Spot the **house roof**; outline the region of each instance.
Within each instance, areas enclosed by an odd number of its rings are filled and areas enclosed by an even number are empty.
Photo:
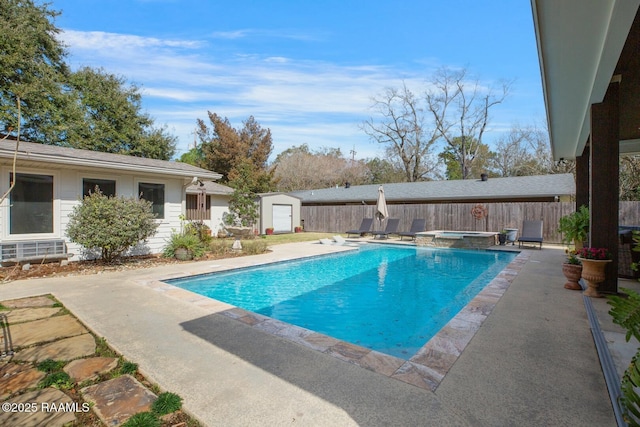
[[[497,178],[490,178],[486,181],[478,180],[456,180],[383,184],[387,203],[451,202],[459,202],[483,200],[529,200],[552,199],[556,196],[575,195],[575,182],[572,174],[553,174],[549,175]],[[290,195],[301,198],[303,204],[337,204],[364,203],[371,204],[376,202],[379,184],[367,185],[309,190],[291,192]]]
[[[220,173],[213,172],[181,162],[160,160],[117,154],[34,143],[20,141],[17,159],[20,166],[30,166],[30,163],[46,163],[63,167],[88,168],[94,167],[108,169],[177,176],[182,177],[216,180],[222,177]],[[16,141],[3,139],[0,143],[0,161],[6,164],[6,159],[13,160]]]
[[[555,159],[572,159],[582,154],[590,133],[590,105],[602,102],[640,5],[640,0],[619,0],[597,1],[571,0],[531,0],[536,37],[552,152]],[[640,140],[621,141],[620,152],[640,152]]]
[[[203,188],[206,194],[211,195],[229,195],[234,192],[233,188],[217,183],[209,181],[200,181],[200,182],[189,186],[185,189],[187,194],[195,194],[199,193]]]

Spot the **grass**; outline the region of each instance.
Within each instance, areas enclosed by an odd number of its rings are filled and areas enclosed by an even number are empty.
[[[273,245],[289,243],[301,242],[318,240],[322,238],[330,238],[335,235],[340,233],[331,233],[309,232],[300,232],[302,233],[297,233],[277,234],[264,236],[260,237],[265,240],[268,245]]]

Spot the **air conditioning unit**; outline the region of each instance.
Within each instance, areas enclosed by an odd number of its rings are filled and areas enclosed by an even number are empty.
[[[6,242],[0,243],[0,262],[18,262],[22,260],[27,260],[41,258],[46,258],[50,256],[53,258],[60,258],[60,255],[67,255],[66,242],[60,238],[55,240],[44,240],[26,241]]]

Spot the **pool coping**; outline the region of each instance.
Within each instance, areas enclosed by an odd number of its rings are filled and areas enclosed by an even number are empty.
[[[529,254],[521,252],[458,313],[409,360],[402,359],[344,341],[262,315],[174,286],[163,281],[186,276],[175,274],[150,280],[139,280],[138,283],[171,297],[193,304],[214,314],[237,321],[255,329],[301,345],[311,349],[391,378],[428,390],[435,391],[446,375],[475,335],[513,281],[530,258]],[[232,266],[217,271],[232,270]]]

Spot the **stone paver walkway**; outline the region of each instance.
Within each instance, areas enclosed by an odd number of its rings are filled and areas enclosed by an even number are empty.
[[[95,338],[76,318],[69,314],[52,298],[47,295],[0,302],[7,310],[0,311],[5,322],[0,335],[0,349],[13,348],[14,352],[0,359],[0,397],[3,401],[0,412],[0,425],[4,427],[56,427],[79,421],[79,416],[92,410],[107,426],[118,426],[138,412],[148,411],[156,396],[133,377],[126,375],[100,382],[100,376],[116,370],[119,358],[95,356],[97,348]],[[40,383],[48,374],[37,368],[38,363],[48,359],[67,362],[62,370],[70,376],[72,384],[86,384],[75,398],[61,390],[51,387],[40,389]]]

